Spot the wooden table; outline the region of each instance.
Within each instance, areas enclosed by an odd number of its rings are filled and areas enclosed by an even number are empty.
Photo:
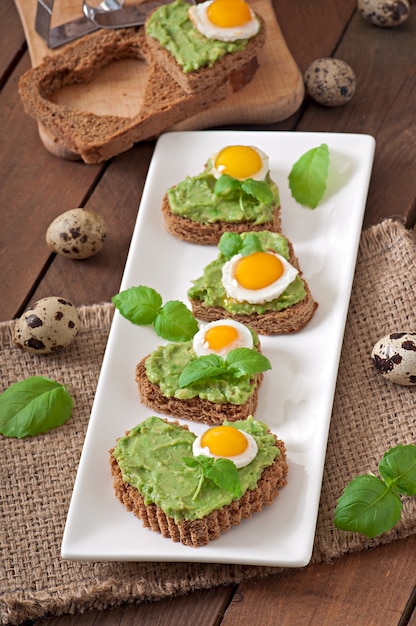
[[[46,151],[40,141],[35,122],[25,115],[17,91],[18,79],[30,66],[23,33],[13,0],[3,0],[0,4],[0,31],[3,52],[0,59],[1,91],[0,195],[1,243],[0,320],[8,320],[20,314],[34,300],[47,295],[63,294],[76,305],[107,302],[118,289],[154,143],[146,142],[102,165],[90,165],[58,159]],[[275,0],[274,5],[278,21],[290,49],[302,72],[313,59],[326,56],[342,58],[353,67],[357,78],[357,94],[347,106],[329,109],[306,100],[300,110],[289,119],[265,128],[280,130],[355,132],[369,133],[377,139],[374,167],[364,221],[365,228],[389,216],[400,217],[409,229],[414,228],[416,216],[416,5],[406,25],[396,29],[383,29],[368,25],[357,12],[355,0],[336,2],[332,0]],[[366,552],[347,556],[331,564],[315,565],[260,582],[196,592],[176,599],[71,617],[51,618],[47,625],[78,624],[82,626],[97,624],[128,626],[141,624],[193,626],[259,624],[266,626],[340,625],[369,626],[416,625],[416,542],[415,537]],[[72,263],[50,255],[45,243],[45,230],[56,214],[79,206],[100,210],[107,222],[110,235],[106,243],[107,253],[81,263]],[[36,626],[46,623],[38,619]]]

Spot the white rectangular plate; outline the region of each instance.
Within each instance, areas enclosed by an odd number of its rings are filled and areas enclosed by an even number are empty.
[[[88,560],[175,561],[229,563],[298,567],[306,565],[311,557],[318,510],[327,440],[341,348],[375,147],[375,140],[369,135],[347,134],[246,131],[197,131],[168,133],[158,139],[150,166],[120,290],[143,284],[155,288],[164,300],[177,299],[187,303],[187,292],[192,280],[200,276],[205,265],[218,255],[216,246],[199,246],[179,241],[165,231],[160,206],[166,189],[188,176],[199,173],[210,155],[228,144],[256,145],[268,155],[271,175],[280,188],[283,233],[292,241],[304,275],[319,306],[310,323],[299,333],[283,336],[261,337],[262,350],[272,363],[272,370],[265,373],[255,417],[264,422],[286,443],[289,463],[288,484],[271,505],[205,547],[194,549],[161,537],[159,533],[143,528],[141,522],[125,509],[113,493],[108,451],[127,430],[154,413],[140,403],[134,377],[136,363],[163,342],[150,327],[135,327],[116,311],[110,333],[71,501],[62,543],[62,558]],[[288,185],[288,175],[292,166],[304,152],[326,142],[331,153],[327,190],[321,202],[314,211],[301,206],[292,198]],[[188,422],[191,430],[198,434],[205,428],[201,425]]]

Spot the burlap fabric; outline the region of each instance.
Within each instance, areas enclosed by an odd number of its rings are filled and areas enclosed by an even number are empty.
[[[0,323],[0,391],[16,381],[35,374],[45,375],[70,385],[75,404],[72,419],[62,427],[47,434],[22,440],[0,438],[1,453],[0,502],[0,611],[2,624],[20,624],[23,620],[51,614],[73,613],[92,608],[110,607],[125,601],[136,602],[166,598],[193,590],[254,579],[278,573],[277,569],[238,565],[171,563],[107,563],[71,562],[60,559],[60,546],[65,520],[113,311],[109,303],[79,309],[84,327],[70,348],[58,355],[45,357],[24,354],[13,346],[11,338],[12,322]],[[405,499],[402,520],[395,529],[379,538],[369,540],[360,535],[339,531],[333,527],[333,514],[337,499],[348,481],[356,474],[376,470],[379,460],[388,448],[399,443],[414,443],[416,439],[415,388],[399,387],[385,381],[373,368],[370,357],[372,347],[377,339],[388,332],[398,330],[416,331],[414,276],[416,253],[415,241],[401,224],[388,220],[362,233],[340,365],[329,439],[313,558],[314,562],[329,561],[346,553],[361,550],[409,536],[416,532],[416,498]]]

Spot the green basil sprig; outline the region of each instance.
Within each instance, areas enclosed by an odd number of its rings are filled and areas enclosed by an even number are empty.
[[[238,254],[245,256],[256,252],[263,251],[259,237],[254,233],[247,233],[244,238],[237,233],[226,231],[221,237],[218,244],[218,247],[222,255],[228,260]]]
[[[327,186],[327,182],[329,165],[329,150],[327,144],[321,144],[320,146],[312,149],[303,154],[293,166],[288,177],[289,181],[289,185],[293,198],[299,203],[312,209],[316,208],[323,196]]]
[[[11,385],[0,395],[0,433],[7,437],[21,438],[27,436],[32,436],[43,433],[60,426],[68,420],[72,414],[73,400],[64,386],[56,381],[40,376],[32,376]]]
[[[239,190],[254,197],[258,201],[264,204],[268,205],[272,203],[274,199],[273,193],[266,181],[257,181],[249,178],[242,181],[225,174],[219,177],[216,182],[214,188],[214,193],[217,195],[228,195],[228,194]]]
[[[112,297],[112,301],[121,314],[132,323],[138,325],[153,325],[157,335],[169,341],[180,342],[190,340],[198,330],[198,323],[190,310],[180,301],[172,300],[163,304],[161,295],[152,288],[144,286],[132,287]]]
[[[185,457],[182,459],[186,466],[195,469],[199,469],[199,482],[191,500],[195,501],[199,494],[205,480],[210,479],[220,488],[230,492],[234,498],[238,498],[242,496],[242,491],[239,474],[235,465],[231,460],[223,458],[216,459],[202,455],[194,457]]]
[[[335,526],[343,530],[361,533],[368,537],[373,538],[391,529],[400,520],[402,511],[402,501],[400,496],[416,496],[416,445],[411,444],[405,445],[399,444],[385,453],[378,467],[380,478],[371,473],[355,477],[346,487],[337,504],[334,520]]]
[[[255,349],[245,348],[236,348],[228,353],[224,359],[218,355],[213,354],[201,356],[189,362],[182,371],[179,377],[178,384],[180,388],[188,387],[197,382],[203,380],[219,378],[226,376],[236,378],[240,378],[243,376],[250,376],[271,369],[271,364],[269,360]]]

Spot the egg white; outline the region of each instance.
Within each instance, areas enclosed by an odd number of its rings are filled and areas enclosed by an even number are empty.
[[[203,325],[193,338],[193,349],[197,356],[203,356],[211,354],[216,354],[223,357],[230,351],[237,348],[253,348],[253,338],[249,329],[241,323],[229,319],[225,320],[219,320]],[[210,328],[221,325],[228,325],[233,327],[238,331],[238,336],[235,341],[222,349],[217,351],[210,348],[205,340],[205,334]]]
[[[190,19],[197,30],[208,39],[215,39],[220,41],[229,42],[235,41],[239,39],[248,39],[256,35],[260,29],[260,24],[253,11],[249,8],[252,20],[240,26],[225,28],[214,25],[209,19],[207,12],[207,7],[211,4],[213,0],[208,1],[194,5],[189,8],[188,13]]]
[[[228,296],[238,301],[245,301],[252,304],[259,304],[267,302],[279,297],[300,272],[280,255],[276,253],[272,253],[282,262],[284,270],[282,276],[271,284],[264,288],[253,290],[248,289],[240,285],[235,278],[234,275],[237,264],[243,255],[237,254],[224,264],[222,270],[222,283]]]
[[[258,148],[253,146],[248,146],[256,151],[260,158],[262,162],[260,170],[256,173],[248,177],[250,179],[260,181],[264,181],[269,171],[269,159],[268,155]],[[216,167],[215,164],[218,154],[225,148],[223,148],[210,156],[210,160],[212,164],[212,168],[208,171],[212,175],[217,179],[222,176],[224,172]],[[247,177],[245,178],[238,178],[238,180],[245,180]]]
[[[210,458],[225,458],[230,460],[239,468],[246,466],[254,459],[258,451],[258,447],[254,438],[249,434],[241,430],[240,431],[246,439],[248,444],[246,450],[241,454],[233,456],[219,456],[212,454],[208,447],[202,447],[201,442],[203,435],[203,433],[194,440],[192,449],[194,457],[195,456],[203,455]]]

